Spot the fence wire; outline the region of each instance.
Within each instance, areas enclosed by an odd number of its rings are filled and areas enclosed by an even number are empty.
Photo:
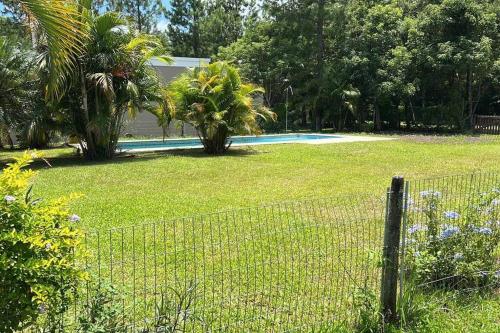
[[[323,199],[281,203],[263,207],[229,211],[213,214],[86,233],[85,237],[86,269],[98,281],[113,285],[118,292],[115,302],[130,330],[136,332],[150,328],[167,327],[186,332],[222,331],[227,332],[312,331],[351,321],[352,296],[360,287],[376,291],[379,287],[379,268],[378,261],[382,247],[384,212],[384,201],[371,198],[349,199]],[[75,314],[88,309],[88,300],[92,291],[90,286],[75,308]]]
[[[271,205],[111,229],[86,232],[83,242],[84,259],[82,265],[93,279],[75,291],[76,300],[63,319],[65,327],[76,327],[79,316],[89,317],[96,294],[96,286],[111,285],[116,291],[106,305],[113,307],[114,326],[118,320],[127,332],[327,332],[339,327],[353,327],[355,318],[352,298],[362,290],[380,294],[380,260],[383,248],[384,221],[387,213],[388,198],[369,197],[322,199],[279,203]],[[400,260],[400,288],[410,283],[421,288],[446,288],[467,290],[500,287],[500,177],[495,173],[446,177],[408,182],[405,187]]]
[[[406,205],[402,239],[402,270],[401,283],[405,280],[422,288],[430,289],[435,288],[457,290],[470,290],[500,286],[500,176],[496,173],[477,173],[471,174],[412,181],[407,186]]]

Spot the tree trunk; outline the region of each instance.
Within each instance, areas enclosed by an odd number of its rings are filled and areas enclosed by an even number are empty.
[[[193,17],[192,16],[193,21],[192,26],[192,40],[193,56],[196,57],[201,57],[200,36],[199,23],[200,17],[199,15],[200,5],[199,1],[195,0],[192,5]]]
[[[301,124],[304,128],[307,124],[307,112],[304,106],[302,106],[301,109]]]
[[[84,126],[85,136],[84,142],[85,140],[86,147],[82,147],[82,152],[84,156],[88,159],[92,160],[96,158],[96,153],[94,141],[92,132],[89,127],[90,119],[89,115],[88,102],[88,97],[85,76],[85,72],[82,65],[80,63],[79,67],[80,71],[80,81],[81,91],[82,105],[81,105],[84,118],[85,122]]]
[[[316,102],[314,106],[315,131],[321,131],[322,127],[321,111],[321,107],[319,102],[322,91],[323,83],[324,59],[325,48],[324,33],[325,9],[325,0],[318,0],[318,9],[316,26],[317,42],[317,91]]]
[[[475,117],[474,116],[473,95],[472,88],[472,74],[470,69],[467,70],[466,79],[466,88],[467,108],[467,113],[469,120],[469,124],[470,128],[473,128],[474,124]]]
[[[136,0],[137,19],[138,31],[141,32],[142,32],[142,22],[140,6],[140,1],[138,0]]]
[[[373,117],[374,127],[375,131],[381,131],[381,125],[380,112],[377,101],[376,100],[374,107],[374,113]]]
[[[227,129],[219,128],[216,134],[212,138],[208,138],[205,131],[201,129],[198,129],[198,134],[202,143],[204,147],[204,151],[209,154],[214,155],[219,155],[225,153],[228,149],[231,143],[227,144],[228,134]]]

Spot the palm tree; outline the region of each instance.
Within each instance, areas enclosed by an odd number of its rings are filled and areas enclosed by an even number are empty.
[[[9,144],[12,148],[13,144],[10,136],[9,129],[13,123],[17,120],[19,113],[23,110],[24,101],[28,98],[28,93],[26,83],[26,75],[28,72],[27,62],[24,55],[17,46],[8,37],[0,36],[0,146],[3,146],[2,142]]]
[[[224,62],[216,62],[204,68],[194,69],[183,75],[170,84],[165,94],[166,104],[173,118],[186,122],[195,127],[206,152],[210,154],[222,154],[229,148],[228,138],[232,135],[245,134],[260,134],[259,118],[263,121],[275,120],[276,115],[268,109],[262,106],[255,97],[264,93],[263,89],[252,84],[243,83],[237,69]]]
[[[86,39],[86,30],[79,18],[80,14],[80,6],[78,2],[73,0],[20,0],[21,7],[28,16],[32,30],[39,29],[47,46],[49,75],[47,90],[47,97],[53,99],[61,96],[66,81],[75,68],[77,58],[80,54],[84,43]],[[86,2],[91,2],[88,0],[83,0]]]
[[[109,158],[114,156],[123,123],[127,115],[134,116],[137,112],[144,111],[156,112],[161,101],[161,86],[158,76],[148,62],[153,58],[169,61],[160,41],[151,36],[137,33],[119,14],[111,12],[100,15],[91,10],[90,6],[81,7],[82,26],[86,27],[88,36],[82,54],[77,60],[77,69],[67,94],[61,102],[61,106],[68,110],[72,125],[71,133],[79,139],[84,156],[90,160]]]

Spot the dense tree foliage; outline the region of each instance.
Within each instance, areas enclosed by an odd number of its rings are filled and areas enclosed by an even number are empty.
[[[307,122],[315,130],[323,127],[363,129],[393,129],[421,127],[431,128],[442,127],[464,129],[470,126],[475,114],[500,113],[500,36],[500,3],[496,0],[442,0],[438,1],[420,0],[392,1],[371,0],[331,1],[288,1],[268,0],[263,3],[261,19],[247,27],[243,36],[230,46],[220,49],[217,58],[238,63],[245,77],[266,87],[266,102],[277,111],[282,110],[286,95],[284,90],[290,83],[295,93],[292,99],[292,119],[297,127]]]
[[[140,32],[149,33],[155,31],[159,18],[163,16],[165,9],[161,0],[98,0],[94,2],[94,7],[99,10],[114,11],[122,14],[132,20],[136,29]]]
[[[208,57],[215,55],[221,46],[227,46],[235,41],[242,36],[246,22],[255,19],[258,9],[253,0],[172,0],[168,11],[166,17],[169,23],[167,35],[170,43],[173,55],[178,56]]]
[[[0,102],[1,115],[1,140],[11,143],[9,130],[15,128],[20,136],[20,143],[35,147],[43,147],[48,143],[51,118],[50,112],[54,101],[61,97],[65,84],[76,64],[76,58],[81,54],[82,46],[87,36],[78,19],[78,1],[24,0],[7,0],[2,2],[3,6],[3,13],[8,15],[0,19],[1,33],[1,49],[0,63],[2,84],[1,93],[3,98]],[[33,70],[35,64],[39,65],[40,71]]]
[[[16,133],[22,144],[32,147],[44,147],[54,133],[75,135],[83,144],[87,157],[111,157],[122,119],[128,111],[167,109],[160,93],[161,87],[145,60],[159,53],[161,39],[174,56],[208,57],[228,62],[239,68],[242,78],[264,88],[263,102],[278,115],[279,122],[264,124],[267,131],[279,131],[285,128],[284,120],[289,119],[288,128],[372,130],[464,130],[470,128],[477,114],[500,114],[500,0],[242,0],[171,0],[166,8],[161,0],[99,0],[63,1],[41,0],[1,0],[3,15],[0,20],[0,144],[10,145],[8,132]],[[166,32],[157,31],[158,22],[167,19]],[[158,113],[162,122],[168,122],[170,114]],[[107,17],[109,25],[97,24],[101,16]],[[133,48],[126,47],[138,37],[142,41]]]

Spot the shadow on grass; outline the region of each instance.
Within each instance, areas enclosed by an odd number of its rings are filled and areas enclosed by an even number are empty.
[[[62,167],[85,166],[130,163],[174,157],[198,158],[209,159],[225,158],[229,157],[240,158],[265,153],[257,150],[251,147],[241,147],[239,148],[231,148],[227,153],[220,155],[209,155],[204,153],[202,149],[189,149],[138,153],[128,152],[124,152],[117,155],[113,159],[107,160],[89,161],[73,152],[68,148],[55,156],[44,157],[46,161],[38,159],[31,164],[32,169],[42,169],[52,167]],[[0,150],[4,155],[0,157],[0,167],[4,167],[6,164],[14,161],[15,156],[20,154],[26,150],[20,149],[13,150]],[[61,147],[42,150],[46,155],[57,150],[61,150]],[[4,154],[12,152],[12,156],[6,156]]]

